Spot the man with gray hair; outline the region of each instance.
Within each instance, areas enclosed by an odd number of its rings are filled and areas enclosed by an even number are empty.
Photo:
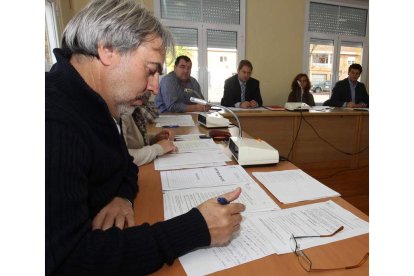
[[[46,120],[45,139],[45,200],[46,274],[87,275],[140,275],[152,273],[165,263],[170,264],[178,257],[199,247],[211,245],[223,245],[229,241],[233,233],[239,229],[244,205],[237,203],[223,205],[217,204],[217,198],[208,200],[187,213],[169,220],[150,225],[146,223],[136,227],[132,203],[138,191],[137,178],[138,169],[133,163],[123,139],[120,124],[120,114],[131,114],[140,96],[147,91],[157,94],[159,77],[166,53],[173,45],[171,35],[156,18],[132,0],[93,0],[68,23],[62,38],[62,49],[54,49],[57,62],[46,76],[45,91]],[[241,192],[240,188],[223,195],[229,202],[237,199]]]

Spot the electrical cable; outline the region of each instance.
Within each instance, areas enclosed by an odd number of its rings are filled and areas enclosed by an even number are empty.
[[[324,138],[320,136],[320,135],[311,123],[308,122],[301,112],[301,122],[302,120],[302,119],[309,125],[317,136],[323,141],[339,152],[344,154],[352,156],[357,155],[366,150],[369,148],[368,146],[364,148],[359,151],[354,153],[350,153],[342,150],[338,148],[334,145]],[[293,144],[292,147],[293,149]]]

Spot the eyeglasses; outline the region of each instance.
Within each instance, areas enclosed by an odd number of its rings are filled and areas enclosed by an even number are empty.
[[[309,236],[296,236],[292,235],[290,239],[290,245],[292,250],[298,257],[299,262],[304,269],[308,272],[317,272],[334,270],[349,269],[357,268],[363,265],[367,260],[369,256],[369,253],[366,253],[359,263],[355,265],[333,268],[312,268],[312,263],[308,256],[300,249],[300,246],[297,241],[299,239],[317,237],[331,237],[335,235],[339,232],[343,230],[344,228],[345,227],[341,226],[334,232],[330,234],[325,235]]]

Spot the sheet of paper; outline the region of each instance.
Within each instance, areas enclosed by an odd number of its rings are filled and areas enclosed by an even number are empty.
[[[162,190],[169,190],[193,188],[199,188],[216,186],[235,185],[239,185],[253,183],[257,185],[253,179],[249,175],[240,165],[231,165],[227,166],[210,167],[204,168],[169,171],[161,171],[161,176]]]
[[[191,115],[185,114],[187,115],[161,115],[155,120],[156,124],[156,127],[171,126],[195,126],[195,124],[193,120]]]
[[[187,275],[204,275],[229,268],[261,258],[275,253],[275,250],[262,233],[263,229],[261,227],[251,223],[246,217],[242,222],[240,232],[234,236],[232,240],[228,245],[220,247],[212,247],[200,249],[187,254],[179,258],[180,261]]]
[[[216,150],[221,151],[221,148],[212,140],[214,139],[200,139],[196,140],[176,141],[174,143],[178,150],[178,153],[190,152],[207,151]]]
[[[328,111],[334,109],[334,107],[324,106],[313,106],[309,111],[323,112]]]
[[[286,204],[291,203],[308,200],[312,200],[321,198],[341,196],[340,194],[321,183],[301,170],[287,170],[283,171],[263,172],[253,172],[252,174],[281,202]]]
[[[198,134],[191,134],[179,135],[175,135],[175,139],[176,139],[180,141],[189,141],[198,140],[200,139],[200,135],[203,135],[200,133],[196,133]]]
[[[235,111],[242,111],[257,110],[266,110],[262,107],[250,108],[243,108],[229,107],[230,110]]]
[[[221,151],[210,151],[205,154],[201,152],[182,153],[176,154],[168,154],[161,156],[154,160],[154,165],[156,170],[170,170],[187,168],[206,167],[226,165],[224,163],[232,160]]]
[[[368,233],[369,229],[369,223],[359,218],[334,202],[330,200],[329,201],[301,206],[282,210],[278,212],[266,213],[258,213],[254,216],[250,217],[251,221],[259,227],[264,225],[263,229],[267,230],[262,233],[275,248],[277,254],[291,253],[290,240],[291,235],[300,236],[317,235],[330,234],[336,231],[340,226],[344,226],[344,229],[332,237],[300,239],[300,248],[304,249],[333,242]]]
[[[264,191],[257,183],[252,183],[250,184],[232,185],[230,186],[189,189],[168,191],[163,191],[164,211],[164,218],[167,219],[186,213],[191,209],[199,205],[208,199],[217,197],[221,195],[233,191],[236,187],[241,187],[242,191],[240,197],[234,202],[245,203],[246,209],[243,214],[247,213],[272,210],[280,210],[280,208]]]
[[[332,237],[326,238],[318,238],[302,239],[300,244],[302,249],[304,249],[368,233],[368,222],[358,218],[332,201],[328,201],[277,211],[272,211],[246,214],[241,224],[241,230],[231,241],[228,245],[220,247],[212,247],[200,249],[187,254],[179,258],[180,261],[188,275],[204,275],[229,268],[261,258],[276,252],[277,254],[289,253],[293,254],[289,244],[290,237],[292,233],[296,235],[315,235],[326,234],[334,231],[340,226],[344,226],[344,230]]]

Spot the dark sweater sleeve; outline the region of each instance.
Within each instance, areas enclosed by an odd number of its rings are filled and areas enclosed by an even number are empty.
[[[121,230],[113,227],[105,231],[99,230],[91,231],[91,224],[94,214],[91,213],[88,176],[89,176],[91,158],[88,154],[87,144],[78,133],[63,123],[48,120],[45,134],[46,146],[45,158],[46,172],[46,203],[45,207],[46,217],[46,274],[89,275],[143,275],[153,272],[158,269],[165,263],[171,264],[175,258],[193,249],[210,244],[210,237],[206,223],[198,209],[193,209],[185,214],[164,222],[160,222],[151,226],[146,224]],[[104,193],[110,193],[108,186]],[[108,195],[97,195],[104,197]]]
[[[132,203],[138,191],[138,187],[139,187],[136,181],[136,176],[138,173],[138,168],[133,162],[133,157],[129,155],[128,170],[128,171],[122,182],[119,190],[117,195],[122,198],[126,198],[127,199]]]

